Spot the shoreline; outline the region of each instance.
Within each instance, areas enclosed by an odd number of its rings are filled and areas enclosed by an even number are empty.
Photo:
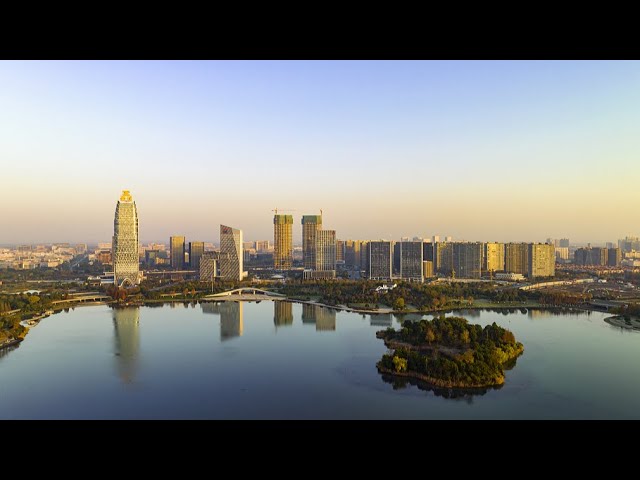
[[[231,301],[237,301],[257,302],[265,300],[272,301],[284,301],[302,304],[313,305],[338,311],[367,315],[386,315],[390,314],[397,315],[411,314],[430,315],[446,314],[454,311],[467,310],[494,310],[515,309],[556,310],[575,310],[603,312],[593,307],[582,306],[560,306],[556,305],[546,306],[531,306],[524,302],[519,305],[497,306],[490,305],[484,306],[460,306],[436,310],[422,311],[414,309],[410,310],[394,310],[390,308],[374,310],[370,310],[354,308],[343,305],[330,305],[310,300],[304,300],[287,297],[271,297],[247,296],[237,295],[241,298],[220,297],[213,299],[200,298],[188,299],[161,299],[119,304],[114,301],[103,301],[69,304],[55,310],[51,314],[47,315],[43,312],[36,315],[38,323],[43,319],[67,309],[83,306],[88,307],[102,305],[121,307],[134,307],[149,306],[154,304],[224,302]],[[634,330],[640,330],[640,321],[637,328],[626,325],[623,320],[621,325],[607,320],[614,317],[610,317],[604,320],[612,326]],[[25,339],[18,339],[11,343],[0,344],[0,350],[19,343]],[[35,317],[24,322],[36,320]],[[419,379],[429,383],[427,379]],[[397,374],[394,372],[387,372],[391,374]]]
[[[419,310],[415,309],[395,310],[388,308],[375,310],[355,308],[344,305],[330,305],[311,300],[304,300],[288,297],[279,297],[239,295],[226,297],[208,298],[147,300],[130,304],[122,304],[122,306],[145,306],[149,304],[180,303],[189,303],[222,302],[233,301],[237,302],[244,301],[250,302],[269,301],[284,301],[302,304],[314,305],[335,310],[361,314],[380,315],[390,314],[399,315],[410,314],[433,315],[465,310],[502,310],[519,309],[548,310],[569,310],[592,311],[606,313],[608,312],[593,307],[582,305],[531,305],[531,302],[523,302],[517,305],[497,305],[493,304],[485,305],[458,306],[432,310]],[[110,305],[118,305],[117,302],[103,302]]]
[[[398,377],[411,378],[425,382],[433,387],[442,388],[469,389],[480,389],[494,387],[502,385],[505,383],[505,379],[504,374],[502,377],[495,379],[497,383],[484,384],[480,385],[471,385],[448,381],[439,379],[415,372],[397,372],[387,368],[380,366],[379,361],[376,365],[378,372]]]
[[[629,322],[626,321],[624,316],[620,315],[616,315],[603,319],[606,323],[612,326],[628,330],[640,331],[640,319],[633,317],[629,317]]]
[[[0,345],[0,350],[14,346],[15,346],[24,341],[24,338],[18,338],[4,343]]]

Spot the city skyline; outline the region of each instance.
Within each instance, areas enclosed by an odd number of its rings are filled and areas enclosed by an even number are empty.
[[[0,98],[0,155],[5,186],[0,193],[0,208],[7,227],[0,234],[0,244],[109,241],[114,193],[127,189],[135,195],[141,219],[139,242],[165,241],[177,232],[189,239],[215,241],[219,223],[236,225],[248,240],[273,238],[272,209],[295,210],[292,236],[296,245],[302,236],[300,216],[324,211],[339,239],[399,239],[405,236],[449,235],[465,241],[542,242],[548,237],[569,238],[575,243],[603,243],[640,233],[639,199],[635,185],[640,169],[636,158],[640,142],[633,126],[640,124],[640,63],[623,61],[573,61],[283,62],[155,62],[40,62],[0,61],[0,88],[10,94]]]

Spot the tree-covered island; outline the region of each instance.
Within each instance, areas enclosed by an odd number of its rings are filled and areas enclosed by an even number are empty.
[[[505,379],[504,369],[512,364],[524,350],[522,343],[516,341],[512,332],[494,324],[483,327],[477,324],[470,324],[463,317],[449,317],[439,316],[430,321],[424,320],[417,322],[405,321],[401,330],[397,331],[391,328],[377,332],[377,337],[383,339],[385,344],[390,350],[377,364],[378,372],[419,379],[439,387],[456,388],[477,388],[502,385]]]

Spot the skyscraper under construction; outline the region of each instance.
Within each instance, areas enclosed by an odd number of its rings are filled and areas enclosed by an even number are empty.
[[[274,268],[277,270],[288,270],[292,268],[293,258],[292,233],[293,219],[292,215],[275,214],[274,217]]]

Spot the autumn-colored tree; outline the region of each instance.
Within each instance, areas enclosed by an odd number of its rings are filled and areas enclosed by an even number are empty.
[[[431,344],[436,339],[434,331],[430,328],[428,328],[426,332],[425,338],[428,343]]]
[[[403,358],[397,357],[399,356],[394,356],[392,361],[396,372],[406,372],[407,368],[407,360]]]

